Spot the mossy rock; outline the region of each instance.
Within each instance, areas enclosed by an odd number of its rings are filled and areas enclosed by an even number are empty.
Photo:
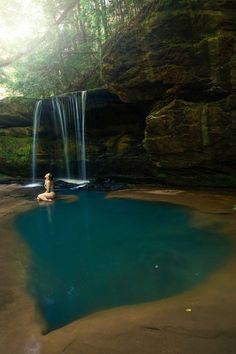
[[[118,155],[124,155],[130,151],[132,147],[132,138],[126,134],[119,139],[117,143],[116,150]]]
[[[28,99],[23,97],[8,97],[0,101],[0,128],[23,127],[32,126],[32,120],[34,109],[34,107],[36,100],[32,99]]]
[[[153,168],[153,175],[159,184],[163,184],[177,186],[207,187],[216,188],[236,188],[236,174],[228,172],[224,173],[217,171],[204,170],[204,169],[200,170],[196,169],[171,169],[167,170],[165,169],[157,168],[154,170]]]
[[[32,137],[18,137],[4,136],[0,136],[0,173],[7,174],[14,176],[14,175],[29,176],[30,171],[31,167],[32,157]]]
[[[162,100],[166,98],[172,99],[177,97],[197,101],[204,99],[208,101],[225,97],[235,90],[236,75],[235,66],[236,55],[235,51],[236,31],[235,13],[236,9],[236,3],[232,0],[219,1],[213,0],[202,1],[192,0],[165,0],[161,1],[152,0],[144,7],[142,12],[133,19],[123,31],[108,41],[104,47],[102,69],[104,80],[110,89],[126,102],[138,102]]]

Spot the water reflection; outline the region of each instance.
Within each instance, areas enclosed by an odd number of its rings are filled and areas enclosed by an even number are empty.
[[[32,249],[32,261],[29,286],[31,291],[36,298],[50,330],[57,328],[73,320],[99,310],[116,306],[138,303],[159,299],[179,293],[194,286],[226,261],[231,252],[231,245],[217,230],[192,227],[191,218],[187,209],[178,206],[161,203],[153,203],[130,200],[106,199],[103,193],[88,192],[80,191],[78,201],[74,195],[74,203],[67,203],[68,199],[44,204],[40,203],[40,207],[20,216],[17,221],[17,227]]]
[[[54,200],[53,202],[39,202],[39,207],[45,208],[47,212],[46,214],[47,216],[47,220],[49,224],[52,224],[53,222],[53,211],[55,207],[54,202],[55,204]]]

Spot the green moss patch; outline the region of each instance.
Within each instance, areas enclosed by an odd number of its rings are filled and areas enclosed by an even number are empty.
[[[12,173],[25,176],[24,175],[28,174],[31,165],[32,145],[32,137],[18,137],[4,136],[0,136],[0,173],[7,174]]]

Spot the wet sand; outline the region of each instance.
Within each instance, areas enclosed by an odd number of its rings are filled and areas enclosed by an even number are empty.
[[[34,207],[35,202],[13,197],[2,197],[0,204],[0,263],[2,272],[0,278],[0,354],[22,354],[28,353],[57,354],[61,353],[72,354],[171,354],[234,354],[236,350],[236,261],[235,253],[236,243],[236,212],[232,211],[236,198],[224,192],[212,191],[187,191],[144,188],[113,192],[108,194],[107,198],[129,198],[173,203],[192,207],[192,223],[208,226],[212,225],[223,231],[232,242],[234,249],[234,253],[225,266],[210,276],[207,280],[196,287],[182,294],[158,301],[139,305],[126,306],[99,312],[72,323],[46,335],[42,335],[44,324],[43,320],[38,313],[34,301],[28,294],[25,286],[27,269],[30,263],[30,252],[12,226],[12,219],[17,212]],[[0,190],[0,196],[5,193]]]

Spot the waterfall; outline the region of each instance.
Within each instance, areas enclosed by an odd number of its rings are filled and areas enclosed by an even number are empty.
[[[65,108],[59,97],[53,97],[52,99],[53,113],[54,121],[56,122],[58,117],[59,121],[59,124],[61,129],[61,133],[63,144],[64,154],[66,169],[66,174],[68,179],[72,178],[71,177],[68,148],[68,135],[67,122],[68,124],[66,117]]]
[[[85,129],[85,116],[86,104],[87,92],[85,91],[83,91],[81,97],[81,113],[82,111],[81,118],[81,134],[82,132],[81,141],[81,174],[82,180],[84,180],[85,181],[87,177],[86,170],[86,152]]]
[[[82,181],[86,181],[87,176],[86,169],[86,150],[85,127],[85,120],[86,102],[87,92],[83,91],[78,93],[73,93],[66,96],[60,96],[52,98],[53,113],[55,122],[60,128],[62,138],[64,154],[64,159],[66,167],[66,179],[71,180],[70,152],[69,145],[70,140],[74,134],[75,139],[76,153],[77,169],[76,178]],[[56,122],[59,121],[59,124]]]
[[[59,177],[66,180],[72,181],[76,180],[81,182],[87,180],[86,163],[86,143],[85,118],[87,93],[86,91],[82,91],[59,96],[51,98],[51,102],[47,100],[47,104],[45,106],[49,105],[52,109],[51,113],[48,113],[48,108],[42,115],[44,116],[49,114],[47,122],[50,128],[52,121],[56,130],[57,136],[61,139],[63,152],[62,155],[62,163],[63,171]],[[32,169],[33,183],[35,182],[36,176],[36,164],[38,132],[40,124],[40,120],[42,109],[42,101],[38,101],[35,108],[33,135],[33,146]]]
[[[37,148],[38,138],[37,140],[39,128],[42,109],[42,100],[38,101],[37,100],[34,112],[33,125],[33,136],[32,155],[32,181],[33,185],[35,183],[36,175],[36,167],[37,169],[36,162],[36,158]]]

